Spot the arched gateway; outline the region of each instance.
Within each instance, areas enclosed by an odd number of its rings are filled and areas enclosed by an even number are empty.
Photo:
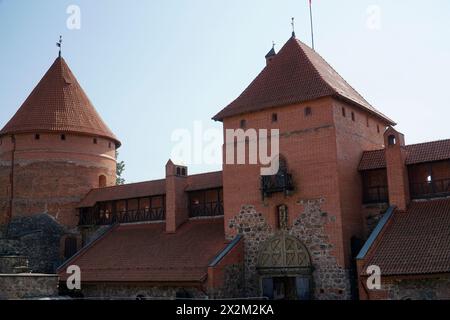
[[[262,244],[259,252],[257,268],[260,278],[261,289],[263,296],[273,299],[309,299],[311,295],[312,281],[312,269],[310,257],[306,248],[298,239],[283,232],[281,232]]]

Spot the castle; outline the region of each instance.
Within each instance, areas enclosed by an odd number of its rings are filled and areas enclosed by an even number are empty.
[[[259,164],[223,164],[223,171],[189,175],[187,167],[167,161],[164,179],[116,186],[116,149],[120,147],[120,142],[101,119],[62,57],[57,59],[14,116],[0,132],[0,217],[3,228],[3,243],[10,243],[21,263],[10,270],[24,272],[19,266],[28,255],[33,272],[57,273],[61,291],[64,287],[69,265],[78,265],[81,270],[81,295],[85,297],[157,297],[210,298],[265,297],[275,299],[450,299],[450,139],[406,146],[403,135],[394,129],[395,122],[373,107],[318,54],[293,35],[277,53],[272,49],[266,56],[266,66],[241,95],[212,118],[221,121],[224,129],[279,129],[280,166],[276,174],[262,177]],[[381,287],[369,287],[370,265],[379,267]],[[27,251],[23,244],[30,235],[34,241]],[[34,231],[44,229],[44,235],[35,238]],[[240,142],[248,148],[251,136]]]

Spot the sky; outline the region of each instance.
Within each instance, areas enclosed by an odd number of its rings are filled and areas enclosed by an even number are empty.
[[[241,93],[265,65],[264,57],[274,42],[278,51],[291,35],[291,17],[295,17],[295,31],[298,39],[311,45],[308,0],[154,0],[150,1],[138,0],[38,0],[0,0],[0,127],[4,126],[27,97],[57,56],[56,40],[63,35],[63,56],[99,113],[121,142],[118,158],[126,163],[124,177],[128,183],[164,177],[164,165],[180,143],[176,132],[191,132],[194,146],[197,140],[211,146],[220,144],[207,133],[221,132],[221,123],[210,119]],[[450,138],[450,103],[448,98],[450,67],[450,0],[385,0],[312,0],[314,21],[315,49],[354,87],[375,107],[398,123],[397,129],[405,134],[407,144]],[[191,174],[221,169],[221,164],[195,160],[192,156],[184,160]]]

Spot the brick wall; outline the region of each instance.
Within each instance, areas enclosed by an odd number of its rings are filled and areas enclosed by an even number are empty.
[[[107,181],[107,185],[114,185],[116,176],[115,147],[114,142],[99,137],[95,145],[92,137],[66,134],[64,140],[57,134],[41,134],[37,141],[34,134],[22,134],[15,137],[14,168],[14,187],[13,216],[31,215],[38,213],[47,212],[56,218],[61,224],[72,227],[77,225],[77,220],[75,206],[86,194],[90,189],[99,186],[99,176],[104,175]],[[10,176],[13,145],[11,138],[3,136],[0,148],[0,218],[4,222],[8,211],[11,192]]]

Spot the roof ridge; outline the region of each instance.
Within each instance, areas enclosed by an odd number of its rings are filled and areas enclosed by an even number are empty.
[[[325,84],[328,88],[336,94],[338,93],[336,89],[331,86],[322,76],[316,66],[311,60],[308,55],[305,51],[303,47],[303,45],[306,47],[326,62],[326,60],[319,54],[315,51],[310,48],[305,44],[298,39],[296,38],[291,38],[294,39],[296,43],[299,47],[312,67],[315,71],[321,82]]]
[[[224,171],[222,170],[218,170],[216,171],[207,172],[203,173],[199,173],[188,175],[188,179],[190,177],[202,175],[213,174],[217,173],[221,173]]]
[[[128,186],[132,185],[148,183],[153,182],[161,182],[167,180],[164,178],[160,179],[152,180],[149,180],[137,182],[128,183],[117,185],[103,187],[93,188],[89,191],[98,190],[102,190],[110,188],[114,188]]]
[[[450,141],[450,139],[438,139],[440,140],[435,140],[431,141],[423,142],[411,144],[406,145],[406,147],[421,145],[426,144],[435,143],[439,142]]]

